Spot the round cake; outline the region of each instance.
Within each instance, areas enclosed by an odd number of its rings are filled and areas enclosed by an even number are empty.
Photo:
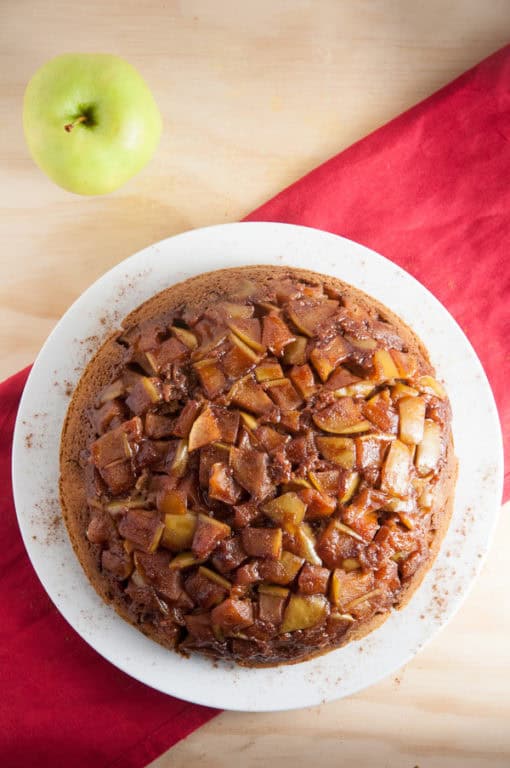
[[[297,662],[338,647],[369,632],[409,599],[435,558],[451,514],[456,473],[449,402],[420,340],[396,315],[369,296],[335,278],[300,269],[263,266],[212,271],[166,289],[132,312],[90,361],[74,392],[62,433],[60,493],[64,516],[76,554],[95,589],[121,616],[156,641],[183,654],[197,652],[251,666]]]

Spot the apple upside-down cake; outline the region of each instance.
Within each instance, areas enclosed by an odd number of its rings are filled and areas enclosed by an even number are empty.
[[[395,314],[368,296],[338,279],[303,270],[263,266],[213,271],[168,288],[131,313],[90,362],[80,380],[70,404],[61,442],[61,499],[66,523],[76,552],[93,586],[123,617],[163,645],[185,654],[194,651],[252,666],[300,661],[340,646],[371,631],[409,598],[435,557],[451,513],[455,476],[449,401],[418,338]]]

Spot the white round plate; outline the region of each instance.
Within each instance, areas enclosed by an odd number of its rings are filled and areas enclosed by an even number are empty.
[[[68,622],[100,654],[128,674],[154,688],[192,702],[233,710],[266,711],[303,707],[343,697],[368,686],[401,667],[450,619],[476,576],[488,547],[500,506],[502,487],[502,440],[494,399],[479,360],[459,327],[440,303],[419,283],[394,264],[369,249],[341,237],[305,227],[267,223],[237,223],[190,231],[153,245],[125,260],[98,280],[70,308],[52,332],[34,364],[22,398],[15,431],[13,451],[13,483],[18,520],[30,559],[48,594]],[[199,273],[225,267],[259,264],[286,265],[311,269],[338,277],[369,293],[400,315],[423,340],[452,401],[454,438],[460,466],[453,517],[438,558],[406,609],[394,612],[382,626],[362,640],[309,662],[269,669],[246,669],[225,663],[214,664],[198,655],[186,660],[152,642],[117,616],[94,592],[74,554],[61,521],[58,494],[60,434],[70,395],[87,361],[113,327],[135,307],[167,286]]]

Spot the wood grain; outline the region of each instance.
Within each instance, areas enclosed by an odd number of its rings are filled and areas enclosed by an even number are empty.
[[[0,114],[3,134],[0,146],[0,307],[0,377],[6,376],[32,360],[57,319],[93,280],[134,251],[156,240],[190,228],[238,219],[296,178],[394,116],[507,42],[510,35],[509,0],[427,0],[352,0],[244,0],[86,0],[4,0],[0,5]],[[273,715],[223,714],[153,763],[158,768],[261,766],[277,759],[280,768],[312,765],[320,736],[321,765],[386,766],[393,768],[498,768],[510,765],[510,620],[506,565],[510,528],[506,506],[484,574],[455,620],[401,674],[347,700],[305,711]],[[163,112],[165,131],[155,160],[116,194],[98,198],[80,198],[57,188],[31,163],[21,131],[21,109],[24,86],[34,70],[54,54],[72,51],[103,51],[124,55],[144,74]]]

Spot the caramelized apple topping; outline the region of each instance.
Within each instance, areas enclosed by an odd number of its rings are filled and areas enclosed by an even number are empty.
[[[450,411],[446,394],[429,364],[369,304],[322,284],[286,277],[260,283],[249,280],[226,296],[213,295],[203,312],[185,307],[128,329],[118,338],[125,351],[124,364],[97,396],[90,420],[96,435],[89,448],[90,485],[87,536],[104,574],[125,592],[127,605],[182,648],[249,662],[264,660],[264,653],[286,660],[337,644],[347,631],[389,606],[426,557],[432,522],[441,500],[441,477],[447,454]]]

